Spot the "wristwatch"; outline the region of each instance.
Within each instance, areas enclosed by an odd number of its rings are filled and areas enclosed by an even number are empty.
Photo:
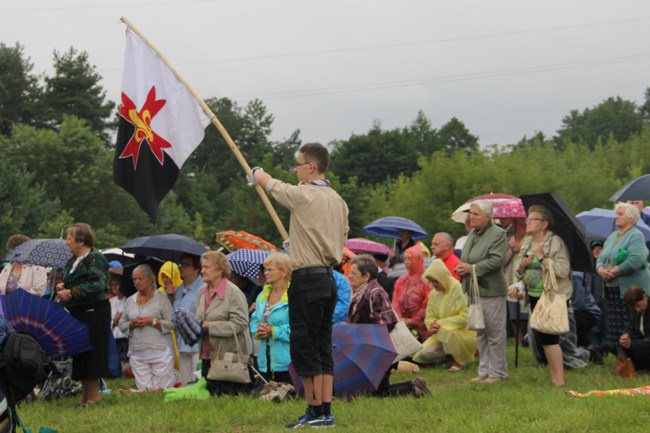
[[[156,327],[157,323],[157,319],[155,318],[153,318],[152,325],[154,327]]]

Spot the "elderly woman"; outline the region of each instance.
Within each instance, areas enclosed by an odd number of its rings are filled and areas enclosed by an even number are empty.
[[[192,254],[183,253],[180,258],[180,266],[179,266],[182,283],[177,287],[173,302],[174,309],[183,308],[195,314],[195,305],[199,290],[203,285],[203,280],[200,274],[200,257]],[[179,364],[180,382],[183,385],[195,380],[194,374],[199,360],[199,344],[189,345],[180,337],[177,341],[179,353]]]
[[[423,344],[423,349],[414,355],[413,360],[419,363],[429,363],[434,362],[450,354],[453,358],[453,363],[449,370],[451,372],[457,372],[462,370],[464,366],[472,362],[477,349],[476,332],[471,330],[467,329],[467,316],[468,312],[467,297],[463,291],[461,285],[452,275],[442,260],[436,258],[429,266],[422,277],[432,289],[427,305],[427,313],[425,319],[425,323],[432,335]]]
[[[278,382],[291,383],[291,378],[288,372],[288,366],[291,362],[289,342],[290,338],[288,299],[287,291],[292,270],[290,258],[286,253],[273,253],[266,258],[264,265],[264,272],[266,283],[257,298],[255,304],[255,309],[251,316],[250,329],[253,337],[260,342],[258,359],[257,359],[259,370],[266,380],[272,380]]]
[[[546,207],[539,205],[533,205],[528,210],[528,216],[526,220],[526,236],[521,240],[519,256],[519,264],[515,272],[517,279],[522,281],[533,312],[536,305],[545,289],[543,283],[545,275],[549,270],[548,266],[552,264],[560,292],[568,302],[572,294],[572,285],[569,252],[563,240],[551,231],[553,224],[552,215]],[[559,336],[546,334],[533,329],[533,335],[536,344],[541,344],[549,367],[552,383],[558,386],[564,385],[564,371],[562,350],[559,343]],[[517,289],[512,286],[509,290],[512,297],[521,297]]]
[[[0,273],[0,294],[5,295],[10,293],[18,288],[22,289],[37,296],[41,296],[45,293],[47,281],[47,273],[45,267],[13,262],[6,265]],[[29,240],[29,237],[21,234],[17,234],[9,237],[6,244],[7,251],[11,251],[20,245]]]
[[[170,332],[173,330],[174,326],[171,320],[172,316],[172,307],[170,301],[163,293],[156,289],[156,278],[150,266],[142,263],[133,270],[132,278],[137,292],[127,299],[119,324],[120,329],[129,336],[129,357],[137,388],[142,391],[172,387],[175,381],[174,366],[174,357]]]
[[[215,251],[208,251],[201,256],[201,273],[205,284],[199,291],[195,306],[197,319],[202,320],[203,337],[201,341],[200,356],[202,360],[202,376],[207,378],[212,362],[223,357],[226,352],[237,353],[238,347],[242,355],[246,357],[252,354],[252,342],[250,338],[248,308],[246,297],[240,289],[228,280],[231,269],[229,262],[223,253]],[[247,390],[249,385],[245,384],[213,380],[208,380],[208,389],[212,395],[237,394]]]
[[[350,272],[348,277],[354,292],[351,299],[347,321],[351,323],[384,324],[391,330],[399,320],[392,306],[387,293],[377,282],[378,268],[373,257],[367,254],[360,254],[352,259]],[[411,381],[394,384],[389,383],[392,366],[386,372],[377,390],[374,395],[383,397],[387,396],[412,395],[419,397],[431,394],[423,379],[419,378]]]
[[[420,246],[418,244],[406,250],[404,254],[404,262],[407,272],[396,281],[392,299],[392,303],[399,316],[413,332],[415,331],[420,342],[424,342],[429,337],[430,333],[424,323],[424,319],[426,312],[426,306],[431,289],[422,279],[422,275],[424,271],[424,260],[422,251]]]
[[[73,255],[64,266],[63,281],[56,284],[56,298],[75,318],[88,326],[89,336],[92,349],[73,358],[72,379],[82,381],[82,405],[91,405],[100,401],[99,378],[109,377],[108,359],[109,351],[109,337],[111,326],[111,309],[106,288],[108,283],[108,264],[104,256],[93,248],[95,235],[91,227],[84,223],[76,223],[67,229],[66,245]]]
[[[648,291],[650,287],[650,272],[648,268],[648,251],[643,234],[635,227],[640,217],[638,208],[631,204],[621,203],[616,206],[615,224],[618,229],[609,235],[596,262],[597,273],[603,278],[605,285],[605,292],[603,306],[603,316],[605,332],[605,350],[615,352],[617,342],[629,318],[629,312],[623,301],[623,295],[630,286],[636,284]]]
[[[506,235],[504,230],[494,224],[492,220],[493,212],[491,202],[482,200],[471,203],[468,219],[471,229],[462,251],[461,260],[454,271],[462,278],[463,290],[469,294],[472,277],[471,273],[473,268],[476,273],[479,289],[479,302],[482,306],[485,323],[484,329],[477,331],[477,339],[480,357],[478,376],[471,380],[490,384],[507,378],[506,353],[506,322],[507,318],[506,307],[507,287],[502,269],[507,248]]]

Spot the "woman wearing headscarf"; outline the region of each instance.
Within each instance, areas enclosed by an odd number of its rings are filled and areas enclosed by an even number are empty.
[[[179,267],[175,262],[168,261],[163,264],[159,270],[157,280],[159,285],[158,290],[167,297],[168,300],[173,304],[175,297],[176,290],[182,283]],[[178,342],[175,331],[172,329],[171,333],[172,345],[174,353],[174,369],[178,371],[180,370],[180,355],[178,347]]]
[[[423,349],[414,355],[413,360],[419,363],[431,363],[447,355],[452,355],[454,361],[448,371],[455,372],[462,370],[464,366],[472,362],[477,349],[476,332],[467,328],[468,323],[467,318],[468,313],[467,296],[462,290],[461,284],[453,277],[442,260],[435,258],[423,274],[423,278],[432,289],[428,299],[425,323],[431,335],[423,344]]]
[[[471,381],[491,384],[503,379],[507,378],[506,351],[506,342],[507,336],[506,329],[507,311],[506,303],[507,287],[502,268],[507,248],[506,235],[504,230],[494,224],[492,220],[493,212],[491,202],[484,200],[479,200],[471,204],[469,212],[469,223],[472,228],[462,251],[461,260],[456,267],[456,274],[461,277],[464,291],[469,294],[472,277],[472,269],[476,272],[479,289],[479,302],[482,306],[485,324],[484,329],[477,331],[477,339],[480,356],[478,375]]]
[[[533,311],[536,305],[545,289],[543,282],[551,264],[555,275],[560,293],[565,296],[568,303],[573,290],[572,284],[569,252],[563,240],[552,232],[553,220],[552,216],[548,209],[541,205],[532,205],[528,210],[528,216],[526,220],[526,236],[522,239],[519,255],[519,264],[516,270],[516,277],[522,281]],[[562,350],[559,343],[559,335],[546,334],[533,329],[533,336],[536,344],[541,344],[549,367],[552,383],[558,386],[564,385],[564,367]],[[513,297],[517,295],[516,290],[511,288],[510,292]]]
[[[650,288],[650,272],[648,268],[648,251],[643,234],[635,227],[640,217],[639,209],[632,204],[621,203],[616,206],[615,224],[618,229],[609,235],[596,262],[597,274],[603,278],[605,285],[605,293],[603,303],[603,316],[605,331],[605,340],[603,349],[615,353],[618,340],[629,320],[630,313],[623,300],[624,295],[628,288],[635,284],[639,285],[648,292]]]
[[[93,348],[73,358],[72,379],[82,381],[82,405],[91,405],[100,401],[99,378],[109,377],[109,340],[111,321],[111,309],[107,293],[108,273],[108,263],[102,254],[94,249],[95,233],[89,225],[84,223],[75,223],[67,229],[66,245],[73,255],[64,266],[63,280],[56,285],[56,299],[78,320],[87,325],[90,342]]]
[[[431,288],[421,279],[424,272],[424,262],[423,253],[421,248],[418,244],[407,249],[404,254],[404,262],[407,272],[403,275],[399,277],[395,284],[392,301],[393,306],[399,315],[410,329],[416,333],[420,342],[423,342],[431,335],[424,322],[426,311],[426,306]]]

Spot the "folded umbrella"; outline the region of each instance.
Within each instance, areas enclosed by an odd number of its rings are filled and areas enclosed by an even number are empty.
[[[120,247],[124,251],[138,255],[155,257],[164,261],[180,262],[180,256],[184,253],[200,256],[204,253],[209,250],[209,248],[193,239],[177,234],[162,234],[164,235],[144,236],[135,238]]]
[[[202,334],[201,321],[197,319],[193,312],[181,307],[175,309],[172,319],[176,330],[188,345],[193,345],[197,343],[201,337]]]
[[[68,356],[74,356],[92,349],[90,342],[87,326],[72,316],[56,302],[33,295],[21,289],[18,289],[0,298],[2,305],[2,312],[5,318],[13,327],[16,331],[29,333],[37,339],[46,353],[53,357]]]
[[[363,228],[365,232],[376,236],[397,239],[399,239],[399,230],[407,230],[413,232],[412,239],[417,240],[426,238],[428,236],[425,230],[420,225],[409,219],[401,217],[392,216],[388,216],[376,220],[367,225]]]

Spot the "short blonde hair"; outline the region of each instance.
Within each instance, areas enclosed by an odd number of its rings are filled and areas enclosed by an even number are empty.
[[[264,264],[265,267],[272,265],[276,266],[277,268],[286,273],[288,279],[290,276],[292,271],[292,267],[290,257],[288,254],[280,252],[272,253],[265,259]]]
[[[216,269],[221,270],[223,278],[229,278],[232,271],[231,266],[226,256],[222,252],[218,251],[207,251],[201,255],[201,262],[209,262],[214,265]]]

